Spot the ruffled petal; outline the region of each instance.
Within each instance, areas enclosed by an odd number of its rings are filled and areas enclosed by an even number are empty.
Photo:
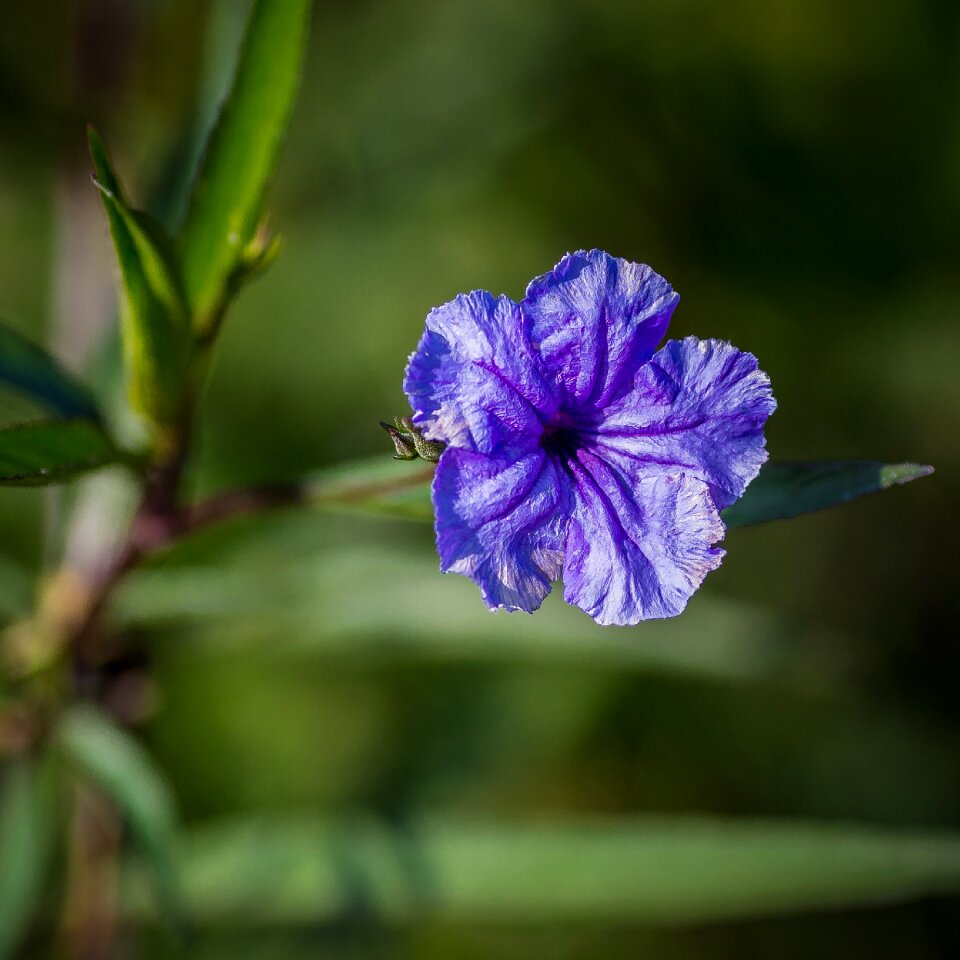
[[[486,453],[520,453],[533,448],[542,430],[542,419],[551,417],[557,404],[541,373],[538,359],[532,350],[519,305],[505,296],[497,298],[478,290],[435,309],[427,316],[426,330],[407,367],[404,389],[414,410],[414,419],[429,439],[440,440],[456,447]]]
[[[585,449],[569,465],[575,480],[574,503],[567,537],[563,575],[565,600],[580,607],[600,624],[631,625],[643,620],[675,616],[681,612],[708,572],[718,567],[724,552],[712,546],[724,535],[724,528],[705,483],[683,474],[646,476],[632,481]]]
[[[513,462],[450,447],[440,459],[433,486],[437,539],[442,571],[463,574],[479,585],[484,602],[492,609],[535,611],[561,573],[569,491],[551,460],[539,449]]]
[[[567,394],[568,407],[603,406],[631,388],[636,367],[650,357],[663,337],[679,298],[667,281],[648,266],[617,259],[599,250],[567,254],[552,271],[530,282],[521,308],[530,319],[530,336],[543,361],[544,368],[558,379]]]
[[[600,413],[598,423],[589,431],[595,451],[633,474],[680,473],[706,481],[719,508],[727,507],[741,495],[767,458],[763,433],[764,423],[776,408],[768,376],[758,368],[757,358],[722,341],[691,338],[669,342],[638,370],[633,391]]]

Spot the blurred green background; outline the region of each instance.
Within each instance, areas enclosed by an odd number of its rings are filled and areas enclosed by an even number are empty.
[[[960,6],[950,0],[855,2],[536,0],[317,0],[305,79],[269,204],[285,250],[266,276],[242,294],[228,321],[203,413],[192,490],[289,477],[324,464],[388,449],[376,420],[406,412],[401,376],[429,308],[474,287],[516,296],[569,249],[597,246],[661,271],[682,294],[672,333],[721,337],[758,355],[781,405],[767,432],[776,459],[858,458],[933,463],[938,473],[918,484],[819,515],[730,535],[726,560],[677,621],[606,631],[553,596],[538,617],[488,615],[472,584],[438,574],[431,531],[413,524],[306,512],[282,514],[200,536],[128,581],[116,605],[134,654],[115,679],[116,704],[135,700],[146,741],[171,779],[188,828],[326,816],[409,822],[428,815],[501,823],[682,813],[960,828],[957,543],[960,383]],[[174,224],[190,159],[227,83],[246,5],[236,0],[44,0],[5,7],[0,52],[0,316],[51,345],[74,367],[110,371],[101,342],[113,315],[112,253],[84,151],[83,122],[93,121],[107,137],[134,200]],[[960,956],[958,901],[944,898],[864,908],[715,919],[578,916],[560,909],[530,918],[444,916],[383,922],[361,895],[333,923],[249,905],[202,925],[190,956],[402,958],[803,957],[935,958]],[[0,614],[9,618],[27,601],[24,573],[48,563],[60,496],[6,489],[0,497]],[[167,934],[133,923],[119,943],[117,956],[175,956]],[[275,870],[283,912],[282,867],[253,855],[242,864],[268,886]],[[23,405],[1,397],[2,421],[20,419]]]

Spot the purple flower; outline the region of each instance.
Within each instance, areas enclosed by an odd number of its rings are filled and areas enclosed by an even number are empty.
[[[594,251],[569,254],[550,272],[532,281],[521,304],[480,291],[461,296],[429,313],[424,334],[408,365],[404,387],[426,438],[446,442],[432,486],[442,572],[458,572],[476,581],[489,608],[534,611],[561,576],[565,598],[602,624],[627,624],[679,614],[708,572],[718,567],[724,551],[714,546],[725,534],[719,511],[739,498],[766,458],[762,425],[776,407],[768,378],[752,355],[719,340],[673,339],[657,350],[679,298],[668,283],[650,268]]]

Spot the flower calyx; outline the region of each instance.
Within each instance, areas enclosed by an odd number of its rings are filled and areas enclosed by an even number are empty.
[[[414,425],[410,417],[400,418],[395,417],[392,424],[380,420],[380,425],[389,435],[394,445],[396,452],[393,459],[407,461],[421,459],[433,463],[437,463],[446,445],[439,441],[431,441],[424,438],[420,429]]]

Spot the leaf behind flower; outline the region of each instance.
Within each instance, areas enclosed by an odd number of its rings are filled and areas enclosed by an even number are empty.
[[[732,528],[791,518],[830,507],[931,474],[933,467],[910,463],[887,464],[871,461],[834,461],[784,462],[772,461],[764,465],[759,475],[750,485],[741,499],[724,511],[723,516],[728,528]]]

